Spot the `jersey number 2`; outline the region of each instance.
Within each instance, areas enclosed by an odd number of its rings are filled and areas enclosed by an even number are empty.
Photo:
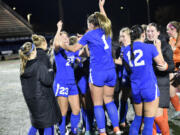
[[[145,65],[145,61],[143,60],[139,61],[143,55],[143,51],[139,49],[134,51],[134,55],[138,54],[136,58],[135,56],[134,63],[134,65],[135,67],[140,66],[141,66]],[[133,66],[130,55],[131,53],[129,50],[127,54],[130,67],[133,67]]]
[[[104,35],[101,37],[103,42],[105,46],[104,45],[104,50],[109,49],[109,46],[106,40],[105,35]]]

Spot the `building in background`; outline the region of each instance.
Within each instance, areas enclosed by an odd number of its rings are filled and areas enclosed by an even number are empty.
[[[17,53],[18,50],[21,45],[26,41],[30,40],[30,38],[33,32],[31,25],[22,17],[18,14],[11,8],[3,2],[0,0],[0,54],[2,55],[6,55],[4,54],[12,52]]]

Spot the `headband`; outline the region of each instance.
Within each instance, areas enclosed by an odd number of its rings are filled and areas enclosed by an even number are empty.
[[[30,51],[26,53],[26,55],[30,55],[33,50],[34,50],[35,46],[36,45],[32,44],[32,47]]]
[[[172,29],[176,29],[170,22],[169,27]]]

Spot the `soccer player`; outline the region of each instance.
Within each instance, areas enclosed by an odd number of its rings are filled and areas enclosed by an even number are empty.
[[[72,110],[71,119],[70,117],[71,125],[71,134],[77,134],[78,122],[79,124],[80,118],[80,107],[79,98],[78,89],[76,85],[74,74],[74,70],[73,65],[77,56],[78,56],[78,52],[74,53],[75,52],[70,52],[65,50],[56,44],[54,44],[55,53],[55,57],[56,69],[57,69],[55,78],[54,83],[54,92],[59,104],[62,115],[62,122],[59,127],[61,135],[65,135],[66,129],[66,117],[68,109],[68,101]],[[64,40],[63,41],[64,44],[69,45],[69,38],[67,33],[65,32],[60,32],[62,33],[57,33],[54,40],[56,40],[57,36],[61,35],[62,36]],[[61,27],[62,29],[62,24]]]
[[[103,107],[104,102],[107,109],[107,111],[113,125],[115,134],[119,134],[121,133],[119,127],[118,114],[116,106],[113,100],[114,88],[116,81],[116,74],[115,67],[112,56],[111,47],[111,22],[106,15],[104,9],[103,5],[104,7],[105,0],[99,0],[99,4],[100,12],[96,12],[88,17],[87,22],[89,31],[82,37],[78,43],[72,46],[68,46],[59,41],[64,38],[60,36],[53,42],[56,44],[67,50],[75,52],[87,44],[90,52],[90,73],[89,77],[90,89],[94,106],[94,112],[96,120],[100,135],[106,135],[105,124],[105,115]],[[60,33],[61,23],[59,27],[59,21],[58,25],[57,23],[58,27],[57,33]]]
[[[131,35],[131,44],[124,49],[123,57],[126,63],[128,63],[130,72],[130,79],[131,83],[132,95],[134,105],[135,113],[135,117],[133,123],[132,123],[130,128],[129,135],[138,135],[139,130],[142,120],[142,116],[144,113],[144,128],[142,134],[145,135],[152,135],[154,119],[155,114],[157,110],[159,101],[159,90],[157,85],[157,81],[154,73],[152,64],[153,60],[158,64],[158,69],[162,71],[167,69],[167,64],[164,60],[162,55],[160,45],[161,45],[157,40],[155,45],[151,44],[147,45],[148,44],[143,43],[145,39],[145,33],[143,29],[140,25],[136,25],[131,28],[130,37]]]

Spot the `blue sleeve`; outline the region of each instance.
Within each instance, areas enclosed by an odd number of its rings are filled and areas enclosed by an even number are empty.
[[[88,44],[90,40],[91,34],[91,32],[87,32],[79,41],[78,43],[84,46]]]
[[[77,51],[73,54],[77,57],[79,57],[79,52],[80,50]]]
[[[58,48],[60,49],[56,52],[57,51],[54,51],[54,55],[56,55],[62,51],[64,51],[64,49],[62,48]]]
[[[158,56],[159,53],[154,45],[151,45],[152,47],[151,46],[152,50],[151,48],[152,56],[153,58],[157,56]]]

